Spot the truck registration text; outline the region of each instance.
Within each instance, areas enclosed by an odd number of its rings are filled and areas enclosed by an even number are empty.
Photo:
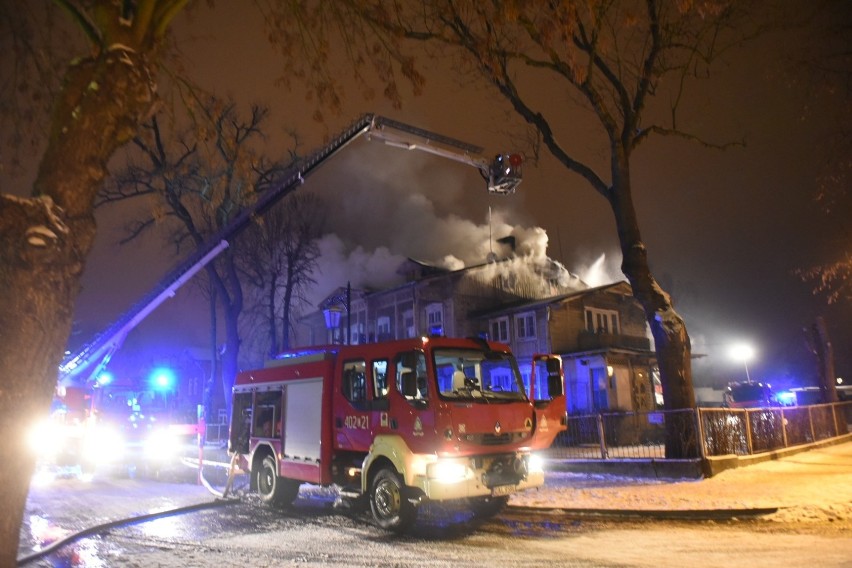
[[[344,426],[349,429],[361,429],[365,430],[369,428],[369,416],[346,416],[344,420]]]

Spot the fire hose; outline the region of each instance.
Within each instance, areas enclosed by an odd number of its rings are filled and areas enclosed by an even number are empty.
[[[67,536],[32,554],[18,559],[17,565],[22,566],[42,558],[80,539],[100,534],[115,528],[142,523],[161,518],[190,513],[198,511],[237,503],[240,499],[215,499],[217,500],[162,511],[158,512],[111,521],[88,528]]]
[[[240,498],[227,498],[232,489],[236,470],[236,453],[229,466],[229,473],[227,483],[223,491],[216,490],[203,476],[203,460],[198,462],[199,472],[199,481],[210,492],[217,497],[214,501],[180,507],[143,515],[114,520],[81,530],[56,541],[40,550],[17,560],[17,565],[22,566],[40,559],[53,553],[72,543],[84,538],[104,533],[114,528],[144,523],[149,521],[223,506],[238,503]]]

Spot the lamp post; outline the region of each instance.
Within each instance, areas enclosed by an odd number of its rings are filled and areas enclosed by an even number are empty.
[[[744,365],[747,381],[747,382],[751,383],[748,367],[748,361],[754,357],[754,350],[750,345],[744,344],[737,344],[732,347],[730,352],[732,357],[737,360],[742,362]]]
[[[345,293],[330,298],[326,301],[325,306],[322,310],[327,330],[331,331],[338,328],[340,324],[341,312],[340,303],[346,311],[347,320],[346,325],[346,335],[345,344],[350,344],[351,324],[351,287],[350,282],[347,282]]]

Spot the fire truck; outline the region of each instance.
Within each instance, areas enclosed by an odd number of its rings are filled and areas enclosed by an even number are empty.
[[[413,524],[420,502],[465,500],[477,515],[496,514],[514,492],[543,485],[542,461],[536,451],[548,448],[567,423],[561,360],[555,355],[534,355],[526,383],[509,346],[480,339],[426,337],[369,344],[322,346],[284,353],[260,369],[241,372],[235,381],[228,450],[239,469],[250,473],[250,486],[268,506],[287,506],[296,499],[301,483],[337,487],[342,498],[354,504],[368,505],[377,524],[386,531],[403,532]]]
[[[160,396],[152,390],[104,385],[94,389],[72,386],[58,386],[48,416],[35,422],[30,429],[28,443],[38,462],[38,472],[43,480],[58,476],[90,475],[96,472],[103,473],[158,475],[162,468],[177,457],[182,446],[195,439],[197,431],[197,409],[164,405]]]
[[[771,385],[761,382],[730,382],[723,395],[723,406],[730,408],[760,408],[779,405],[775,394],[772,390]]]

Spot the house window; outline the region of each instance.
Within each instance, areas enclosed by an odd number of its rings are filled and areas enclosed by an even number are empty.
[[[498,342],[507,343],[509,340],[509,327],[508,329],[509,322],[508,317],[502,317],[490,321],[491,339]]]
[[[413,310],[405,310],[403,313],[403,324],[406,335],[405,338],[411,338],[415,337],[415,330],[414,323]]]
[[[586,308],[585,312],[586,318],[586,330],[595,333],[619,334],[619,315],[617,311],[613,310],[608,310],[593,308]]]
[[[376,329],[377,336],[380,338],[389,338],[391,332],[390,321],[390,317],[386,316],[382,316],[377,318]]]
[[[439,303],[434,303],[426,306],[426,312],[429,334],[432,335],[443,335],[443,306]]]
[[[350,328],[349,343],[353,345],[364,343],[364,325],[361,323],[353,323]]]
[[[530,313],[519,314],[515,316],[516,337],[520,340],[527,339],[534,339],[536,335],[535,330],[535,314],[530,312]]]

